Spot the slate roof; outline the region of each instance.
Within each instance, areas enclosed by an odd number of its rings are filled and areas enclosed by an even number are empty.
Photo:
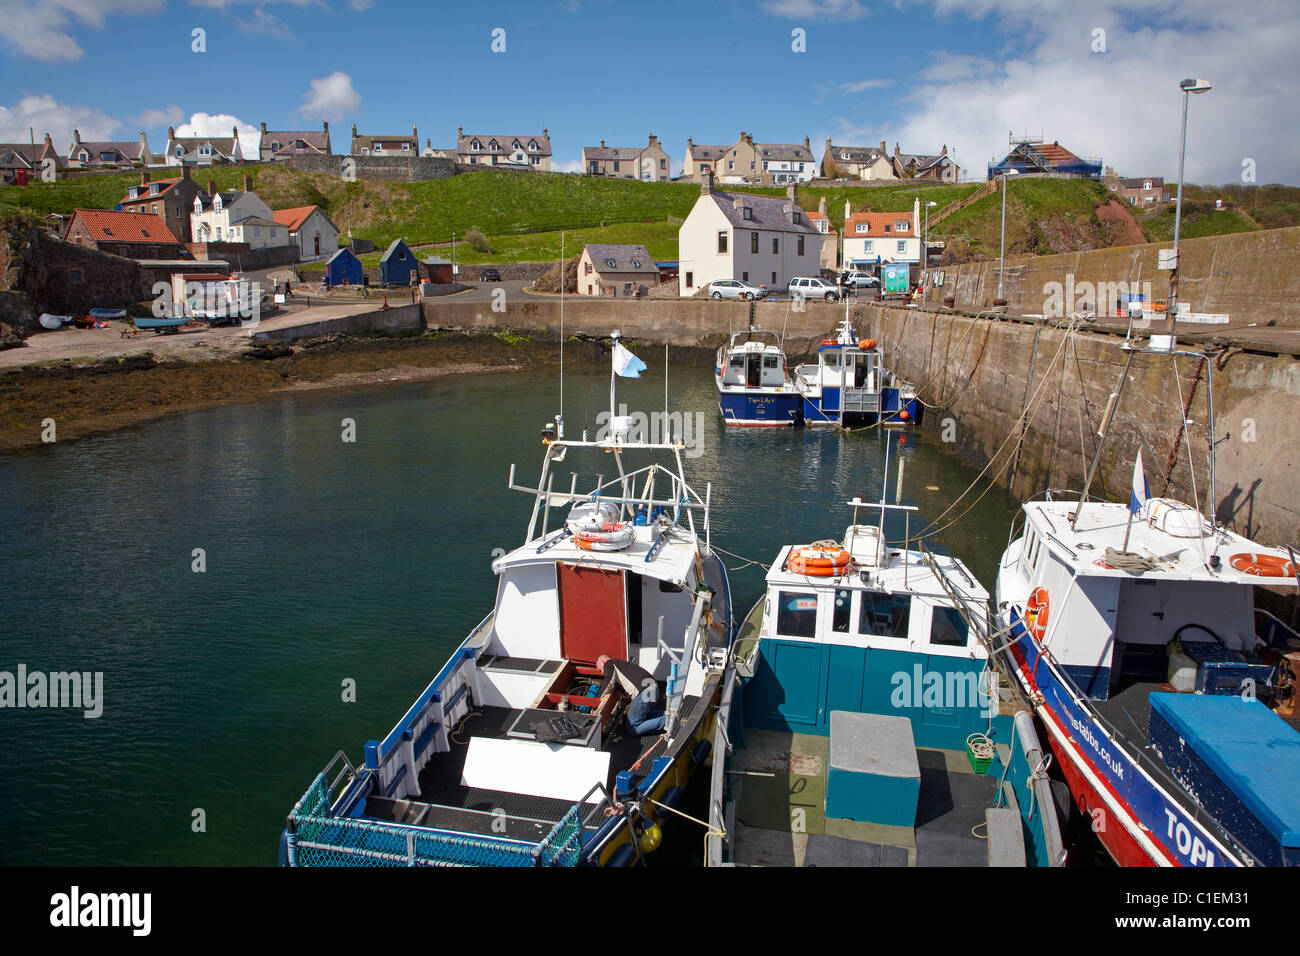
[[[457,153],[480,155],[507,155],[515,151],[514,142],[518,142],[521,149],[530,156],[552,156],[552,148],[549,135],[544,135],[524,134],[511,134],[507,135],[489,134],[458,135],[456,149]],[[475,150],[470,147],[475,139],[479,141],[480,149]],[[529,142],[535,142],[538,147],[535,151],[528,148]],[[498,149],[491,149],[490,144],[494,139],[497,143]]]
[[[694,161],[698,161],[711,162],[721,157],[730,147],[726,145],[714,145],[692,144],[689,150],[688,158]]]
[[[657,266],[644,245],[636,244],[586,244],[584,248],[597,273],[607,273],[611,272],[624,273],[634,272],[657,273]],[[631,261],[636,259],[639,265],[634,266]],[[615,261],[612,267],[607,260]]]
[[[330,145],[328,135],[323,129],[312,131],[267,131],[260,134],[259,149],[260,158],[266,160],[276,156],[328,154]],[[281,144],[278,149],[271,149],[273,141]],[[298,142],[303,144],[300,148]]]
[[[1135,189],[1144,189],[1146,181],[1150,181],[1152,189],[1162,189],[1164,184],[1163,177],[1140,177],[1136,178],[1122,178],[1118,181],[1126,188]]]
[[[776,161],[780,162],[795,161],[813,162],[811,149],[800,144],[775,144],[755,143],[755,149],[760,160]]]
[[[791,223],[784,213],[784,206],[790,201],[785,197],[776,197],[729,193],[715,189],[708,195],[716,204],[731,225],[744,228],[820,235],[815,225],[805,214],[801,215],[799,223]],[[743,200],[743,204],[751,209],[752,218],[744,219],[743,208],[737,209],[734,202],[738,199]],[[796,205],[794,210],[803,213],[802,208]]]
[[[144,153],[144,148],[142,143],[137,140],[126,142],[94,142],[82,141],[69,149],[69,156],[75,159],[75,154],[82,148],[89,152],[90,156],[86,163],[98,163],[98,154],[107,151],[115,151],[121,154],[125,161],[149,162],[150,156]]]
[[[91,209],[75,209],[74,222],[78,219],[85,225],[93,240],[113,242],[173,243],[178,241],[170,230],[163,216],[122,211]]]
[[[134,198],[130,195],[130,188],[120,201],[121,204],[150,201],[165,197],[171,188],[181,181],[182,177],[174,177],[169,179],[159,180],[152,180],[142,186],[138,185],[130,187],[141,191]],[[156,193],[151,191],[155,185],[160,187]]]
[[[33,145],[28,143],[0,143],[0,158],[7,161],[12,154],[29,166],[34,167],[39,163],[41,154],[45,147],[43,143]]]
[[[832,143],[830,147],[830,154],[835,161],[859,165],[864,165],[874,162],[882,156],[889,159],[889,154],[876,147],[863,147],[836,145]]]
[[[635,160],[647,147],[583,147],[583,156],[588,160]]]
[[[240,190],[230,190],[228,191],[221,191],[217,194],[221,196],[223,208],[228,207],[237,202],[239,198],[244,195],[244,191]],[[205,192],[199,192],[196,197],[201,204],[201,208],[205,210],[212,207],[213,203],[213,195]]]

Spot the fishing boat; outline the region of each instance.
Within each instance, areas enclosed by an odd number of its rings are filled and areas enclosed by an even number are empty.
[[[289,815],[281,844],[281,862],[290,865],[493,865],[508,866],[633,865],[645,862],[662,838],[664,825],[698,826],[676,818],[689,778],[709,757],[719,695],[733,629],[727,569],[710,547],[710,488],[702,498],[685,480],[682,441],[641,442],[629,416],[614,417],[614,377],[611,373],[611,423],[593,438],[566,439],[560,415],[544,429],[542,474],[535,485],[517,486],[512,465],[507,486],[534,498],[524,543],[492,563],[498,582],[495,607],[464,640],[387,735],[366,745],[362,762],[354,764],[340,751],[319,774]],[[605,473],[580,492],[577,487],[583,458]],[[628,353],[614,335],[615,372],[626,372]],[[560,464],[575,469],[567,491],[554,489]],[[662,700],[661,714],[646,708]]]
[[[860,866],[1060,866],[1066,857],[1043,754],[1028,707],[998,685],[988,594],[958,558],[935,554],[923,544],[914,549],[890,547],[884,536],[885,511],[915,512],[915,507],[887,503],[848,502],[853,517],[841,540],[782,546],[766,576],[766,592],[741,625],[723,690],[711,783],[707,865]],[[878,524],[858,523],[863,508],[881,511]]]
[[[791,426],[799,423],[803,401],[790,380],[780,335],[752,325],[748,330],[733,332],[726,343],[718,349],[715,365],[715,377],[720,411],[726,425],[749,427]]]
[[[875,424],[905,426],[919,424],[922,407],[911,384],[901,379],[883,365],[881,349],[873,339],[858,340],[846,310],[844,319],[834,335],[823,338],[818,345],[817,363],[797,366],[793,377],[794,386],[802,400],[802,421],[808,425],[833,425],[843,427],[856,427]]]
[[[179,327],[189,321],[188,317],[183,316],[175,317],[154,317],[132,316],[130,320],[135,329],[139,331],[152,331],[156,334],[161,333],[168,334],[175,333]]]
[[[1295,713],[1296,674],[1300,673],[1300,636],[1256,604],[1257,587],[1296,587],[1296,557],[1292,551],[1268,548],[1225,528],[1190,504],[1149,495],[1138,450],[1129,504],[1090,499],[1088,493],[1102,451],[1099,444],[1083,493],[1051,492],[1025,503],[1012,525],[996,584],[997,613],[1010,642],[1014,678],[1033,705],[1082,820],[1090,822],[1109,855],[1121,865],[1191,866],[1296,865],[1300,862],[1300,726]],[[1155,348],[1124,344],[1129,356],[1100,430],[1103,441],[1135,353],[1204,356],[1179,350],[1170,339]],[[1211,503],[1214,499],[1213,379],[1207,381]]]

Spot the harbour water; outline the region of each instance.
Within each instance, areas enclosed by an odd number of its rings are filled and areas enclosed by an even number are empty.
[[[174,416],[126,430],[0,457],[0,565],[6,572],[0,603],[0,670],[103,672],[103,714],[94,720],[73,709],[0,709],[0,752],[8,781],[0,791],[0,865],[272,865],[284,815],[339,747],[359,761],[364,740],[383,736],[494,600],[492,558],[523,539],[531,499],[504,488],[511,461],[519,484],[535,480],[540,463],[539,429],[555,412],[560,396],[554,371],[470,375],[359,390],[298,393]],[[942,449],[934,433],[797,429],[723,429],[708,368],[672,371],[671,411],[700,415],[699,454],[686,462],[694,486],[712,482],[714,545],[766,563],[784,543],[840,537],[850,518],[847,499],[880,497],[885,443],[892,443],[889,496],[893,501],[898,460],[905,462],[904,503],[916,504],[913,533],[939,514],[976,474]],[[956,553],[990,586],[1013,511],[1011,500],[996,487],[930,543]],[[564,378],[568,435],[596,425],[608,401],[608,372],[572,369]],[[648,353],[645,379],[619,381],[619,402],[647,414],[663,408],[662,370]],[[748,565],[732,574],[732,591],[741,614],[761,595],[763,569]],[[889,520],[889,538],[902,538],[902,520]],[[345,442],[346,418],[355,423],[355,442]],[[945,519],[966,509],[982,485]]]

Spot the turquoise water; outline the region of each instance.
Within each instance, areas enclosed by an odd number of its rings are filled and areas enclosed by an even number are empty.
[[[103,715],[86,720],[79,710],[0,709],[0,752],[6,776],[0,791],[0,864],[146,864],[273,865],[284,815],[339,748],[359,762],[363,741],[383,737],[494,599],[493,552],[522,542],[532,499],[504,488],[512,461],[520,484],[535,481],[540,464],[539,427],[554,414],[559,392],[553,372],[463,376],[360,390],[300,393],[169,417],[127,430],[0,457],[0,566],[7,572],[0,607],[0,671],[103,671]],[[884,445],[891,442],[890,497],[900,457],[905,463],[904,501],[922,508],[912,530],[940,512],[976,475],[941,449],[931,433],[723,429],[708,369],[672,371],[673,411],[703,412],[702,455],[686,462],[693,485],[713,484],[713,542],[731,552],[768,562],[782,544],[843,535],[850,497],[879,498]],[[961,555],[987,586],[1006,538],[1012,503],[996,488],[933,543]],[[564,408],[571,438],[608,403],[608,372],[567,373]],[[646,413],[663,407],[663,383],[653,362],[645,380],[620,381],[619,401]],[[732,591],[741,614],[761,595],[763,570],[751,567],[732,574]],[[341,442],[345,417],[356,422],[356,443]],[[356,702],[343,700],[347,680],[356,682]],[[902,536],[902,520],[886,525],[892,539]],[[207,570],[191,570],[201,547]]]

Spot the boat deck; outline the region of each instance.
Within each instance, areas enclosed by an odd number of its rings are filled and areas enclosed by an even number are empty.
[[[824,814],[829,737],[746,728],[745,747],[734,750],[731,767],[736,773],[731,784],[737,807],[732,859],[739,866],[987,866],[987,841],[971,831],[985,822],[985,809],[993,805],[999,781],[973,772],[963,751],[917,749],[921,776],[916,828],[908,828],[829,818]]]

